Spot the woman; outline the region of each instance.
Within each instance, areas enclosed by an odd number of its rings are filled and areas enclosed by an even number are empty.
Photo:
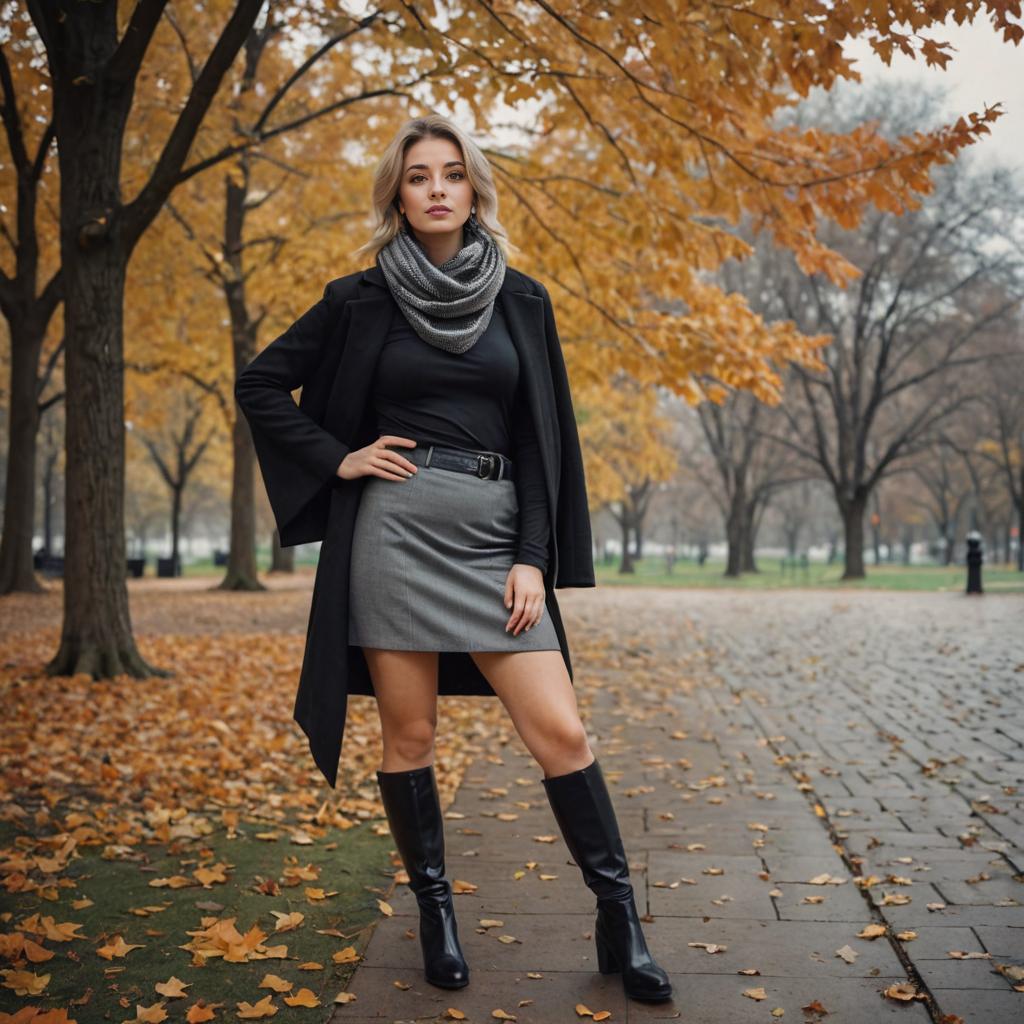
[[[349,544],[347,640],[365,659],[380,714],[384,759],[377,776],[389,825],[420,909],[420,938],[427,981],[445,988],[462,988],[469,980],[445,869],[443,823],[433,765],[439,659],[467,654],[507,709],[523,741],[544,770],[543,785],[568,848],[597,899],[595,940],[601,973],[621,971],[627,996],[650,1001],[670,998],[670,979],[650,955],[641,929],[617,821],[602,773],[579,718],[562,630],[544,611],[557,606],[545,582],[552,577],[551,446],[564,451],[562,491],[585,501],[581,464],[574,480],[563,476],[579,450],[574,422],[560,418],[561,439],[536,419],[539,398],[524,382],[537,380],[533,357],[524,365],[520,353],[544,351],[525,344],[522,305],[511,302],[510,274],[523,279],[548,302],[544,287],[507,267],[508,242],[496,216],[497,198],[488,162],[476,144],[448,119],[434,115],[409,121],[392,141],[377,168],[373,190],[380,225],[358,255],[373,256],[395,309],[386,333],[359,353],[375,365],[367,405],[377,439],[354,449],[306,421],[299,427],[280,392],[296,386],[298,365],[314,380],[308,350],[324,348],[331,306],[322,310],[313,328],[277,340],[244,370],[235,393],[248,420],[278,521],[298,514],[285,480],[283,436],[306,439],[317,455],[305,455],[308,469],[336,464],[335,477],[362,484]],[[570,408],[560,352],[541,385],[551,395],[564,385],[561,407]],[[569,585],[594,585],[589,549],[586,566]],[[316,728],[309,714],[297,715],[313,741]]]

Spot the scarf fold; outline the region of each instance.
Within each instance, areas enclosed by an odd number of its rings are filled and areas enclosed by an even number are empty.
[[[463,246],[456,255],[436,267],[432,262],[404,219],[400,230],[377,254],[377,262],[396,301],[412,327],[422,340],[440,349],[458,354],[468,351],[487,328],[492,316],[495,299],[504,281],[506,262],[504,254],[491,234],[471,215],[463,226]]]

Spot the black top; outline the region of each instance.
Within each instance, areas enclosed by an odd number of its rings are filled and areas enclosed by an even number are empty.
[[[519,538],[516,562],[547,569],[550,528],[539,443],[520,381],[518,352],[508,330],[500,300],[496,298],[490,324],[469,350],[460,354],[448,352],[426,342],[417,335],[400,308],[396,309],[378,364],[373,397],[378,432],[412,438],[420,445],[430,444],[501,453],[513,461],[519,509]]]

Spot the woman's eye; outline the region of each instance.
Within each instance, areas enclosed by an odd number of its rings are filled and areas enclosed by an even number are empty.
[[[423,175],[417,174],[410,178],[410,183],[414,184],[425,177]],[[453,174],[457,175],[460,180],[465,176],[462,172],[455,171],[450,173],[448,176],[449,178]]]

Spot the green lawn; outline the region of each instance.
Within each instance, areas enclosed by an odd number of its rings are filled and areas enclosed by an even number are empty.
[[[365,927],[380,919],[377,901],[390,887],[388,849],[394,845],[390,835],[376,836],[368,823],[304,845],[256,837],[267,829],[244,821],[233,839],[221,828],[197,842],[178,841],[176,850],[143,844],[113,852],[83,845],[57,881],[40,891],[9,892],[1,902],[9,916],[2,930],[8,934],[21,931],[54,954],[49,960],[25,965],[30,974],[51,976],[39,996],[20,995],[0,984],[0,1016],[29,1006],[66,1009],[76,1024],[107,1024],[136,1019],[136,1006],[149,1007],[163,999],[154,986],[175,977],[189,985],[184,999],[164,999],[169,1020],[184,1021],[187,1009],[200,999],[220,1005],[215,1020],[237,1020],[235,1004],[244,1001],[254,1004],[272,992],[258,985],[268,973],[292,983],[291,992],[273,993],[277,1022],[325,1020],[331,1010],[311,1011],[287,1005],[284,998],[308,987],[326,1009],[346,986],[356,965],[335,963],[331,955],[351,945],[361,954],[370,935]],[[230,918],[243,936],[256,928],[266,934],[266,947],[287,946],[287,955],[237,962],[214,956],[202,963],[183,947],[206,924]],[[54,941],[35,932],[34,922],[49,916],[55,925],[77,925],[71,941]],[[200,864],[223,864],[226,880],[202,887],[191,873]],[[32,847],[10,823],[0,821],[0,848]],[[140,947],[108,960],[97,952],[119,937]],[[294,928],[277,932],[276,913],[305,915]],[[150,881],[177,876],[190,883],[184,888],[152,887]],[[310,898],[308,887],[322,888],[328,895],[321,899]],[[285,874],[288,867],[302,869],[295,881]]]
[[[720,561],[708,561],[701,567],[689,560],[677,561],[671,574],[667,574],[664,559],[647,558],[635,563],[635,574],[620,574],[618,559],[595,566],[598,585],[631,585],[699,587],[778,588],[880,589],[893,590],[963,591],[966,584],[966,567],[961,565],[943,566],[905,566],[897,564],[866,565],[866,579],[858,581],[840,581],[844,566],[838,561],[830,566],[823,563],[811,563],[807,570],[789,569],[783,574],[778,559],[760,559],[758,573],[745,574],[737,579],[724,577],[725,563]],[[1024,592],[1024,575],[1007,566],[985,566],[983,570],[983,588],[989,592]]]

